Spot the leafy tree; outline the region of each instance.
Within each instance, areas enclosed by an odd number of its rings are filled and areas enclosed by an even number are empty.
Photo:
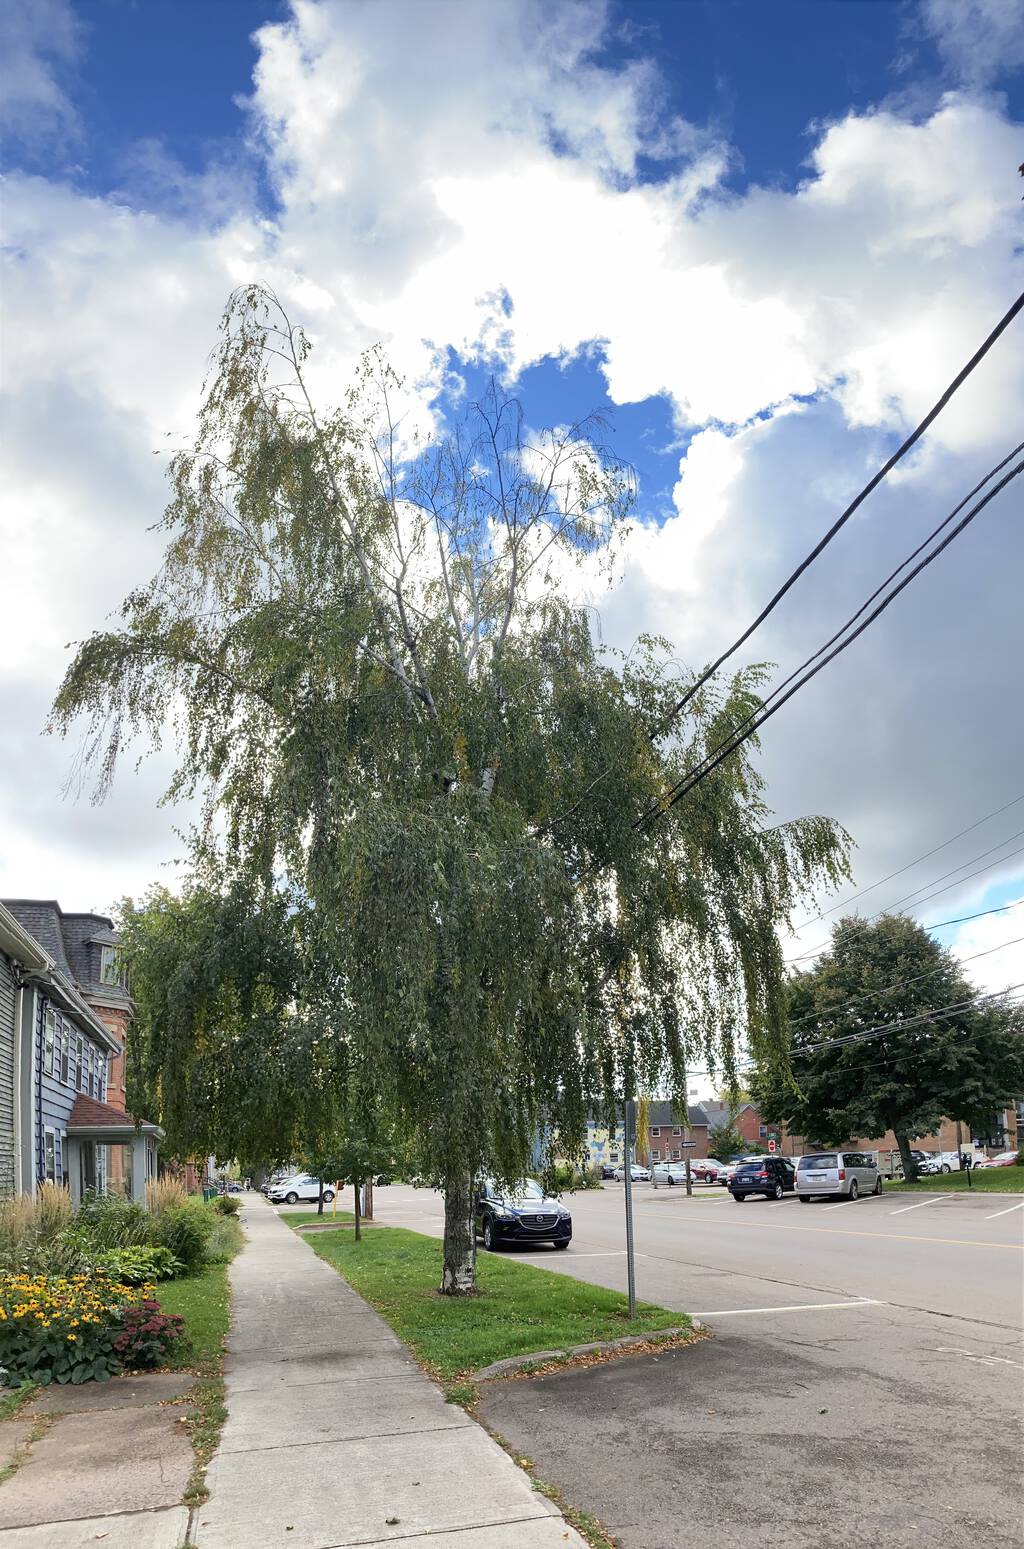
[[[528,435],[519,406],[494,386],[450,432],[416,443],[394,406],[402,388],[373,353],[339,411],[321,410],[310,383],[307,340],[268,291],[251,285],[230,298],[193,445],[172,459],[165,562],[155,580],[126,598],[120,624],[81,643],[55,702],[51,724],[62,733],[86,717],[85,757],[106,789],[123,746],[138,733],[178,748],[172,798],[200,790],[206,799],[195,859],[207,899],[241,897],[274,944],[272,973],[250,952],[236,965],[222,942],[211,948],[211,979],[173,1020],[174,1040],[149,1039],[148,1068],[176,1115],[208,1080],[269,1082],[269,1095],[251,1094],[252,1120],[276,1135],[288,1130],[287,1089],[242,1022],[252,1008],[270,1045],[340,1069],[356,1051],[375,1104],[405,1126],[445,1193],[444,1292],[474,1288],[473,1179],[482,1169],[510,1180],[525,1172],[535,1132],[582,1136],[588,1111],[666,1084],[684,1105],[686,1059],[704,1058],[733,1075],[738,1036],[767,1060],[784,1055],[784,989],[776,927],[807,892],[845,872],[847,837],[824,817],[772,825],[748,744],[657,823],[637,823],[668,785],[758,705],[759,669],[698,691],[681,717],[672,713],[692,681],[664,663],[664,644],[642,639],[625,660],[595,644],[585,609],[570,601],[572,565],[609,563],[636,494],[632,474],[601,449],[599,421]],[[218,1054],[245,1054],[245,1074],[217,1076]],[[276,979],[277,950],[294,978],[286,1000]],[[197,1069],[187,1030],[193,1017],[202,1022]],[[219,1017],[216,963],[230,987]]]
[[[911,1139],[934,1131],[943,1115],[976,1126],[1024,1088],[1024,1034],[1019,1011],[997,1001],[970,1005],[980,992],[966,979],[954,955],[911,919],[890,914],[873,923],[846,917],[833,928],[831,948],[809,972],[798,974],[790,984],[790,1005],[794,1082],[775,1071],[760,1070],[754,1085],[764,1117],[824,1145],[840,1145],[854,1137],[875,1136],[891,1129],[897,1138],[905,1176],[912,1181],[918,1174],[910,1152]],[[869,1033],[867,1040],[818,1049],[820,1043]],[[958,1007],[926,1021],[927,1013],[946,1007]]]
[[[714,1130],[709,1141],[708,1150],[711,1157],[720,1161],[727,1161],[738,1153],[742,1153],[748,1149],[748,1144],[740,1132],[735,1128],[732,1115],[725,1123]]]

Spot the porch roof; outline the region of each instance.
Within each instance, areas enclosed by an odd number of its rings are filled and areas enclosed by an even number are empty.
[[[140,1133],[162,1139],[165,1133],[159,1125],[146,1121],[137,1126],[127,1113],[109,1104],[80,1093],[76,1098],[69,1117],[67,1132],[69,1136],[90,1139],[101,1142],[122,1142]]]

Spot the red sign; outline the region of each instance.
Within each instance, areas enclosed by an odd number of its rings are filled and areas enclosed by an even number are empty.
[[[777,1144],[774,1138],[768,1140],[768,1150],[769,1154],[774,1154],[777,1148]]]

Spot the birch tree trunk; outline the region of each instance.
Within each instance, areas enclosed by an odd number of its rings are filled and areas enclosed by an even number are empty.
[[[471,1294],[475,1292],[475,1271],[476,1249],[472,1179],[465,1175],[449,1175],[445,1180],[445,1220],[444,1224],[442,1294],[449,1295]]]

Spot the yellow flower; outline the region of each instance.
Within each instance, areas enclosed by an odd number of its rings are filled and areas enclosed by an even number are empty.
[[[69,1333],[67,1336],[67,1342],[73,1342],[77,1341],[78,1336],[74,1333]]]

